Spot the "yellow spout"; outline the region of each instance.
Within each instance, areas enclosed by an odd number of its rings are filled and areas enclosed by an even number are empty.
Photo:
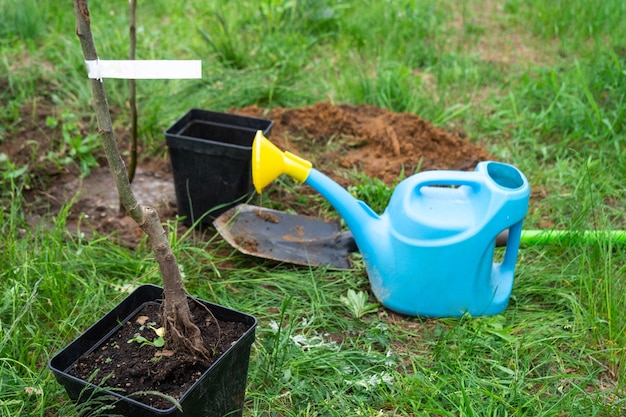
[[[305,182],[309,175],[312,166],[311,162],[304,159],[287,151],[283,152],[266,138],[261,131],[258,131],[253,142],[252,153],[252,171],[253,183],[256,191],[260,194],[264,188],[282,174],[286,174],[298,181]]]

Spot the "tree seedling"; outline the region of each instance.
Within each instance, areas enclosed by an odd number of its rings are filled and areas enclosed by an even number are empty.
[[[179,266],[157,212],[154,208],[140,203],[131,188],[126,166],[117,146],[103,80],[93,76],[90,81],[94,103],[94,108],[98,124],[98,130],[105,153],[120,199],[126,211],[148,236],[161,273],[165,297],[163,301],[162,321],[168,345],[173,350],[182,349],[209,360],[213,354],[205,347],[200,330],[193,322],[188,303],[187,293],[184,286]],[[79,38],[85,62],[97,62],[98,57],[91,29],[91,18],[86,0],[74,0],[74,8],[76,19],[76,33]]]

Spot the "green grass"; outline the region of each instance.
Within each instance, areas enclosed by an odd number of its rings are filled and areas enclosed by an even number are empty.
[[[490,2],[485,0],[315,1],[246,1],[157,0],[139,6],[138,59],[203,59],[204,75],[200,81],[139,81],[140,138],[149,154],[163,155],[162,131],[190,107],[221,110],[255,104],[264,107],[308,105],[318,101],[376,105],[417,114],[444,128],[460,130],[500,159],[515,164],[528,176],[534,193],[526,224],[528,228],[619,229],[626,227],[626,20],[626,4],[621,0],[522,1]],[[255,315],[260,321],[251,357],[245,416],[615,416],[626,413],[626,257],[625,247],[600,239],[521,248],[510,306],[501,316],[434,320],[394,315],[380,307],[359,317],[375,299],[370,295],[360,309],[345,303],[349,291],[370,293],[363,265],[344,272],[302,268],[252,260],[220,245],[222,255],[191,234],[180,237],[172,224],[168,229],[190,293]],[[147,243],[132,252],[99,235],[88,239],[65,227],[71,203],[34,226],[25,221],[23,191],[30,184],[22,167],[0,159],[0,416],[73,416],[75,411],[45,365],[49,358],[120,300],[126,287],[160,280]],[[90,91],[74,26],[73,9],[67,2],[0,0],[5,18],[0,22],[0,146],[20,122],[20,108],[32,108],[45,99],[54,103],[56,117],[82,121],[94,132]],[[99,56],[104,59],[125,59],[128,53],[127,2],[91,2],[92,19]],[[375,180],[356,176],[352,192],[381,210],[389,197],[389,190]],[[126,82],[105,80],[116,124],[128,125]],[[56,162],[69,157],[90,167],[89,150],[71,141]]]

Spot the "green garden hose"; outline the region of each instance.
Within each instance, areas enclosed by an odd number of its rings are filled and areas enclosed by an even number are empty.
[[[616,243],[622,244],[626,244],[626,230],[522,230],[520,243],[524,245],[547,244],[573,240],[583,242],[589,242],[601,240],[605,240]],[[505,246],[508,238],[508,230],[499,234],[496,239],[496,246]]]

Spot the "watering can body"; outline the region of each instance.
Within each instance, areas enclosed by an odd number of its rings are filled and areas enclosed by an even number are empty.
[[[506,310],[513,285],[515,267],[520,240],[523,220],[527,212],[530,189],[527,178],[514,166],[498,162],[486,161],[478,164],[474,172],[454,171],[428,171],[415,174],[398,184],[385,211],[380,216],[329,178],[309,165],[301,167],[295,178],[303,181],[327,199],[345,220],[363,257],[373,293],[385,307],[403,314],[428,317],[458,317],[468,313],[473,316],[496,314]],[[494,261],[496,235],[508,229],[507,249],[501,261]]]

